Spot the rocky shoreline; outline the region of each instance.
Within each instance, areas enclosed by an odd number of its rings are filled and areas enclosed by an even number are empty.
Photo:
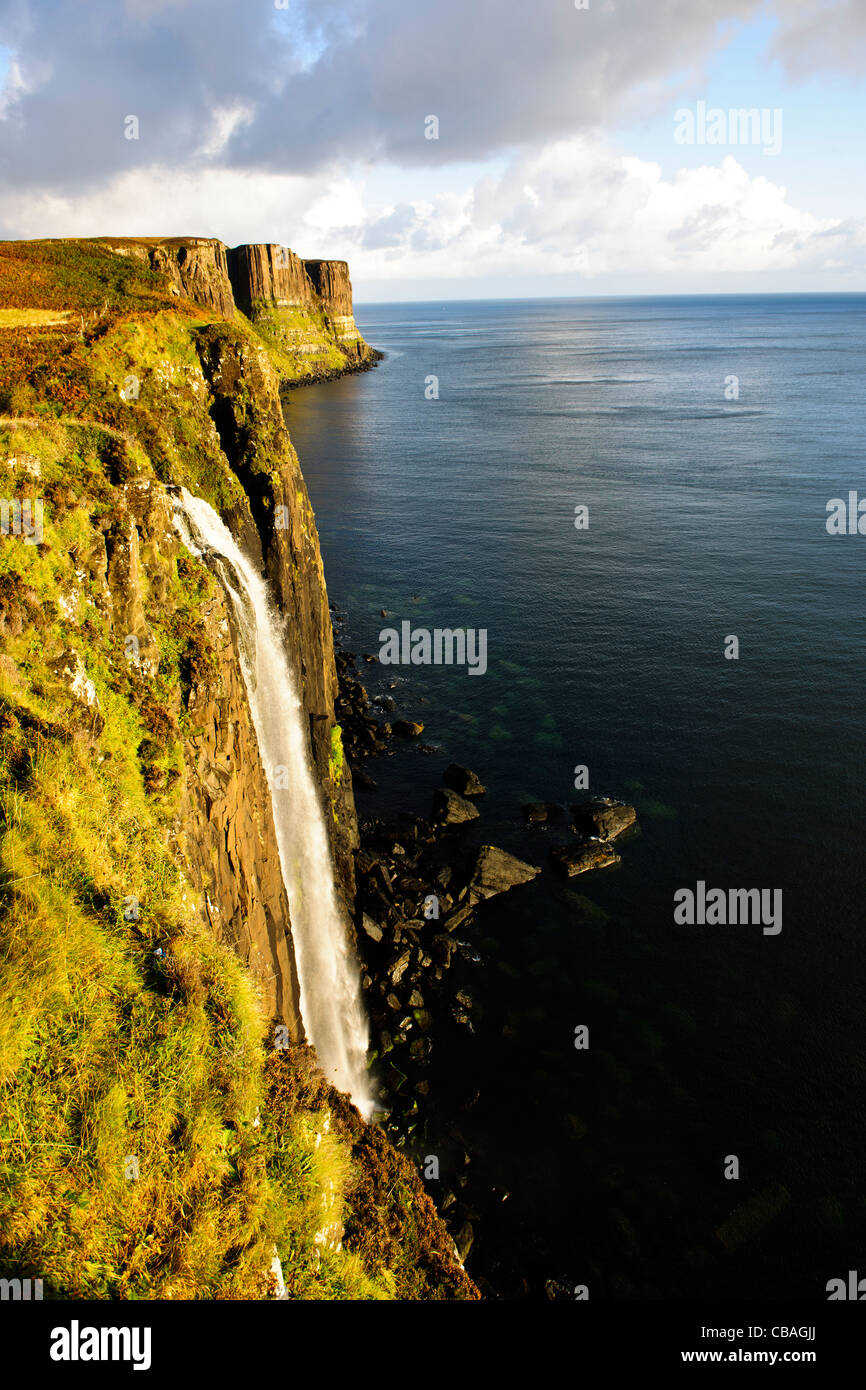
[[[360,847],[356,854],[357,901],[356,932],[365,1002],[371,1029],[371,1056],[380,1102],[380,1120],[394,1146],[414,1151],[424,1135],[426,1113],[435,1102],[430,1083],[431,1059],[437,1035],[444,1027],[473,1030],[473,998],[455,979],[454,962],[478,962],[469,936],[480,903],[539,877],[543,868],[487,843],[467,851],[455,829],[479,819],[486,789],[473,770],[451,763],[433,793],[429,818],[403,811],[395,819],[370,814],[359,819]],[[376,791],[369,765],[410,742],[419,753],[433,755],[440,750],[423,742],[424,724],[399,717],[396,699],[389,692],[370,696],[357,670],[357,656],[341,646],[339,610],[331,603],[339,693],[335,706],[345,754],[356,786]],[[572,843],[554,845],[546,856],[552,866],[569,877],[620,861],[612,842],[637,822],[634,808],[606,797],[573,804],[566,834]],[[501,1202],[504,1195],[468,1192],[471,1158],[453,1121],[447,1125],[458,1169],[457,1192],[446,1185],[436,1192],[437,1204],[451,1231],[461,1260],[467,1257],[474,1238],[473,1224],[488,1201]],[[564,820],[567,808],[553,803],[531,803],[522,808],[527,830]],[[369,654],[360,659],[373,666],[377,659]]]
[[[378,349],[368,348],[367,355],[355,362],[349,362],[346,366],[331,368],[323,368],[313,365],[305,375],[296,379],[285,377],[280,382],[280,395],[307,386],[314,385],[373,370],[386,355]],[[283,406],[288,404],[283,398]],[[344,346],[344,351],[348,352],[348,348]]]

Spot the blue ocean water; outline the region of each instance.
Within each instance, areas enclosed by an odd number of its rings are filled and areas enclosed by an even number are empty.
[[[866,766],[866,536],[827,534],[827,500],[866,490],[865,295],[431,303],[358,306],[363,335],[387,355],[376,371],[290,393],[287,416],[315,508],[331,599],[347,611],[346,644],[376,654],[385,625],[486,628],[489,671],[481,678],[451,667],[359,667],[372,694],[396,680],[401,715],[422,720],[435,755],[408,749],[370,766],[379,789],[358,794],[359,810],[429,812],[431,792],[450,760],[471,766],[490,789],[464,843],[494,842],[545,868],[541,878],[484,908],[461,981],[475,1001],[474,1033],[455,1029],[438,1040],[423,1153],[458,1142],[472,1155],[473,1187],[509,1194],[497,1209],[478,1210],[469,1269],[502,1296],[539,1295],[547,1280],[590,1286],[590,1297],[825,1296],[825,1283],[865,1259],[863,1028]],[[566,881],[546,861],[566,829],[526,828],[520,806],[531,799],[570,803],[576,764],[589,767],[590,789],[634,802],[641,832],[622,843],[622,866]],[[783,931],[766,936],[759,926],[676,926],[672,895],[701,879],[709,886],[782,889]],[[575,1027],[589,1026],[590,1049],[574,1049]],[[589,507],[589,530],[575,530],[575,506]],[[724,1178],[727,1156],[738,1156],[740,1179]],[[739,660],[724,659],[728,636],[739,638]],[[438,400],[424,395],[430,376],[438,377]]]

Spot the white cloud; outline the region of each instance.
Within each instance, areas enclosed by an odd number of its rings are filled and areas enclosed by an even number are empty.
[[[497,274],[586,274],[588,280],[617,273],[773,273],[809,267],[817,270],[833,258],[838,266],[864,268],[864,226],[819,218],[790,204],[785,188],[764,177],[750,177],[733,157],[696,169],[682,169],[670,180],[663,179],[657,164],[616,153],[598,141],[574,139],[554,143],[536,154],[514,160],[501,177],[482,179],[461,194],[427,204],[404,203],[398,225],[395,209],[388,209],[372,226],[388,224],[402,228],[387,246],[376,248],[370,225],[351,256],[354,274],[384,280],[390,275],[428,279]]]
[[[282,240],[302,255],[348,258],[355,281],[430,281],[542,275],[580,276],[590,294],[594,279],[613,275],[764,274],[827,269],[837,277],[866,268],[866,236],[863,223],[818,217],[792,205],[784,187],[763,176],[750,176],[733,156],[664,179],[657,164],[617,152],[598,139],[572,137],[515,159],[503,170],[432,198],[407,196],[402,202],[382,206],[367,195],[363,171],[336,173],[330,178],[208,171],[143,170],[121,176],[100,192],[77,198],[25,192],[7,200],[6,231],[15,236],[210,234],[229,242]]]
[[[317,193],[303,212],[303,218],[306,225],[326,233],[339,228],[363,222],[367,214],[360,185],[348,176],[327,182],[324,192],[318,192],[321,180],[314,181]]]
[[[46,191],[10,193],[5,200],[3,224],[5,236],[29,238],[50,237],[211,235],[233,245],[242,242],[281,242],[308,256],[337,254],[336,250],[322,251],[322,243],[335,235],[330,229],[357,223],[364,215],[357,184],[344,178],[257,175],[223,170],[171,169],[155,166],[123,174],[90,194],[75,196]]]
[[[198,156],[204,159],[216,159],[226,148],[235,132],[242,126],[250,123],[253,117],[253,110],[251,106],[236,103],[230,106],[215,109],[212,114],[210,127],[206,129],[202,143],[197,152]]]

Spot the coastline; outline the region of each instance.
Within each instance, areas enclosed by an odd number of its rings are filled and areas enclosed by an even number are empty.
[[[307,376],[296,378],[283,378],[280,383],[280,394],[287,393],[306,387],[374,370],[387,355],[374,348],[369,348],[370,356],[354,363],[348,362],[345,367],[327,368],[314,368]]]

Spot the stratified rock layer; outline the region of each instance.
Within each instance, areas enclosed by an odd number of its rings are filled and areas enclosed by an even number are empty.
[[[232,318],[237,309],[266,329],[284,350],[306,361],[309,376],[336,375],[374,361],[377,355],[364,341],[355,323],[348,263],[337,260],[303,260],[289,248],[276,244],[244,244],[229,249],[217,238],[100,238],[100,242],[115,252],[143,260],[157,273],[167,276],[172,292]]]
[[[354,320],[352,291],[348,264],[344,261],[306,260],[304,264],[308,275],[336,337],[342,346],[365,347]]]
[[[273,244],[249,244],[236,247],[228,251],[228,267],[237,306],[246,314],[251,314],[260,305],[267,303],[279,308],[301,305],[312,305],[316,293],[306,271],[305,263],[288,248]]]

